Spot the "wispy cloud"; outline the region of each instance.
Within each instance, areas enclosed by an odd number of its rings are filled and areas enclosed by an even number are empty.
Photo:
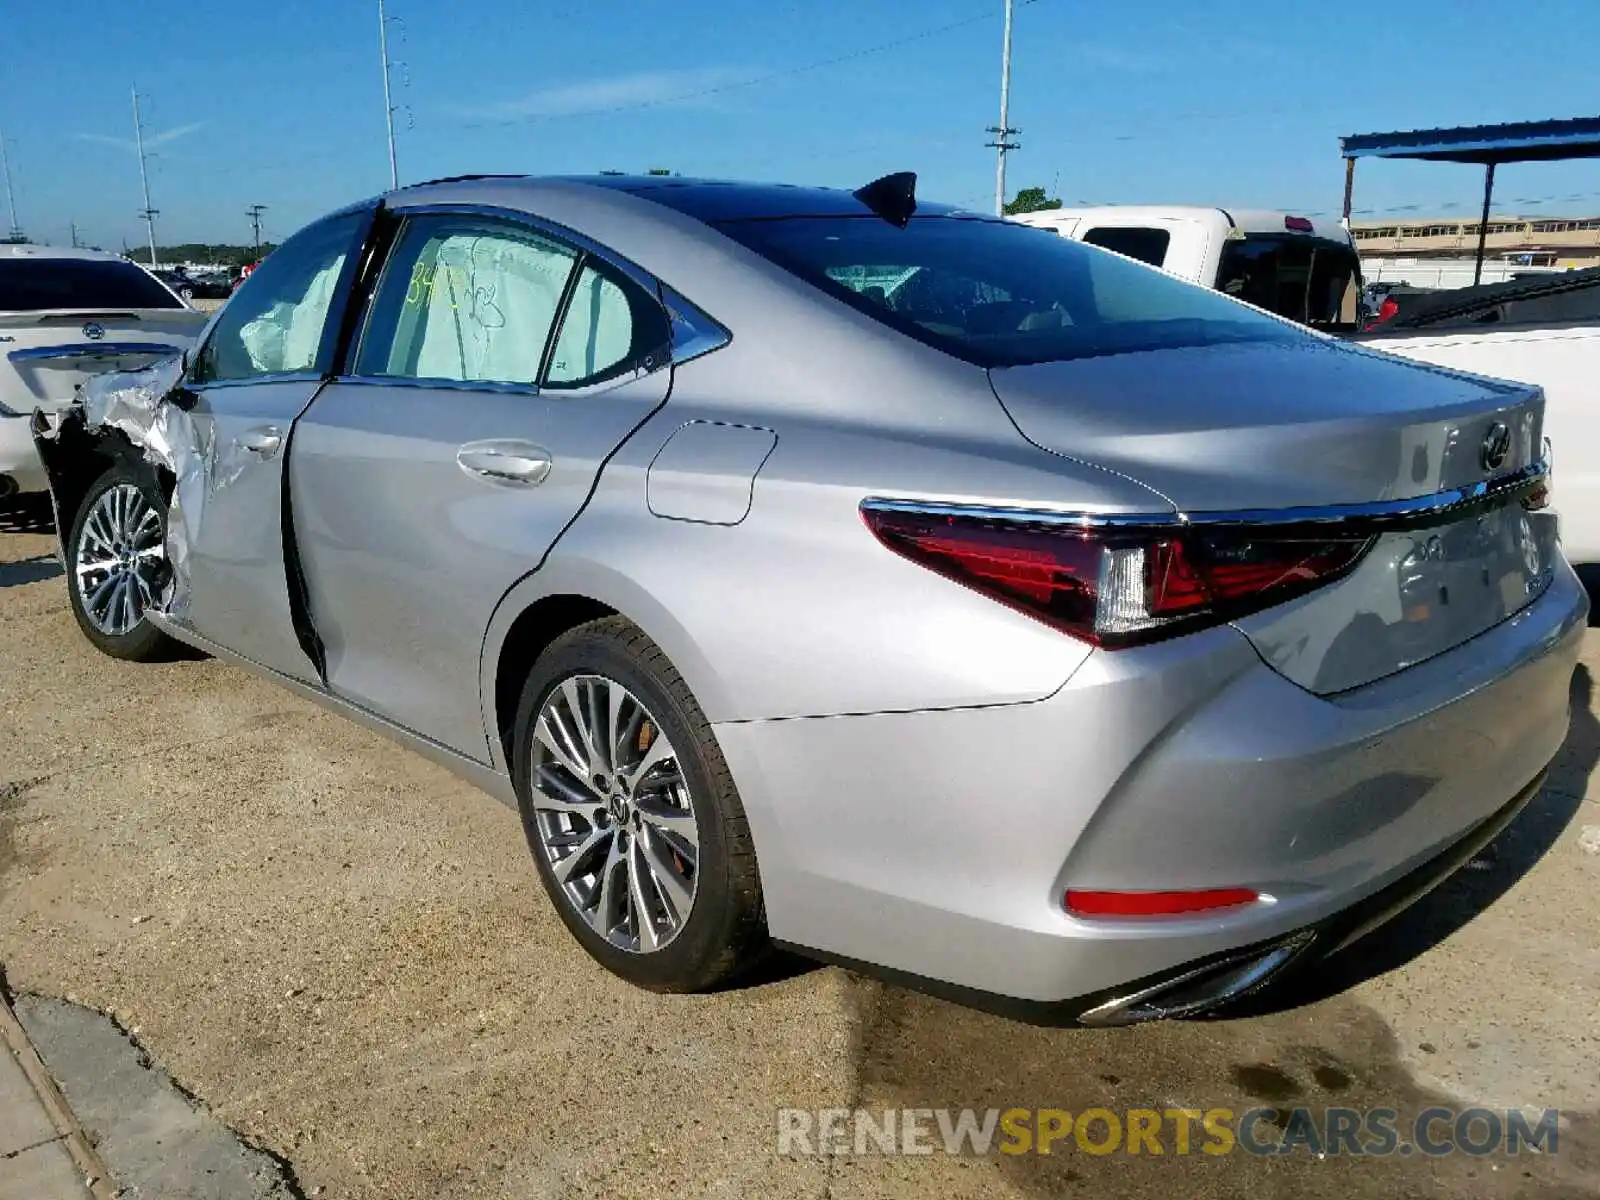
[[[452,106],[457,115],[504,120],[517,120],[584,115],[623,110],[691,104],[744,85],[752,78],[751,72],[729,67],[656,71],[600,77],[544,88],[517,99],[474,106]]]
[[[172,142],[200,130],[207,123],[202,121],[190,123],[168,130],[146,135],[143,140],[147,150]],[[135,139],[88,133],[81,133],[76,136],[80,139],[119,147],[134,153],[137,147]]]

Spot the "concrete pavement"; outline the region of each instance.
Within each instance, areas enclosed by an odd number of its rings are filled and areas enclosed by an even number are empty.
[[[4,995],[0,993],[0,1200],[107,1200],[117,1194],[100,1159],[35,1050]]]

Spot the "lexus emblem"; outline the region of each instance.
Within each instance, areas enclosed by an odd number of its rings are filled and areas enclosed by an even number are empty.
[[[90,321],[84,324],[82,328],[82,332],[85,337],[90,340],[95,341],[101,340],[105,334],[105,330],[103,326],[97,322]]]
[[[1510,432],[1506,425],[1500,422],[1495,422],[1487,430],[1480,449],[1480,463],[1485,470],[1492,471],[1501,467],[1505,462],[1509,454],[1511,441]]]

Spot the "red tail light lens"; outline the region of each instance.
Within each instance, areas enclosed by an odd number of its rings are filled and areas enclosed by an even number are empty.
[[[1285,216],[1284,221],[1285,229],[1298,232],[1314,232],[1314,224],[1310,219],[1298,216]]]
[[[1371,539],[1265,539],[1218,532],[1177,529],[1135,533],[996,516],[872,505],[862,505],[863,519],[880,542],[898,554],[1092,644],[1113,648],[1154,640],[1270,606],[1320,586],[1349,570],[1363,555]]]
[[[1065,906],[1072,914],[1093,917],[1136,917],[1169,916],[1211,911],[1252,903],[1259,899],[1257,891],[1242,887],[1178,891],[1104,891],[1071,889],[1065,893]]]

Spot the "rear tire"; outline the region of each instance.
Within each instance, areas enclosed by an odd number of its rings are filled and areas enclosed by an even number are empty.
[[[119,463],[106,471],[89,487],[65,543],[69,594],[72,612],[86,638],[106,655],[129,661],[150,662],[172,657],[180,644],[150,623],[144,611],[159,596],[166,578],[165,540],[168,506],[152,470],[142,464]]]
[[[564,923],[583,947],[605,968],[638,986],[662,992],[694,992],[717,988],[761,960],[768,944],[756,855],[741,801],[712,730],[688,686],[661,650],[625,618],[611,617],[581,625],[556,639],[537,660],[523,690],[514,732],[513,776],[525,832],[542,881]]]

